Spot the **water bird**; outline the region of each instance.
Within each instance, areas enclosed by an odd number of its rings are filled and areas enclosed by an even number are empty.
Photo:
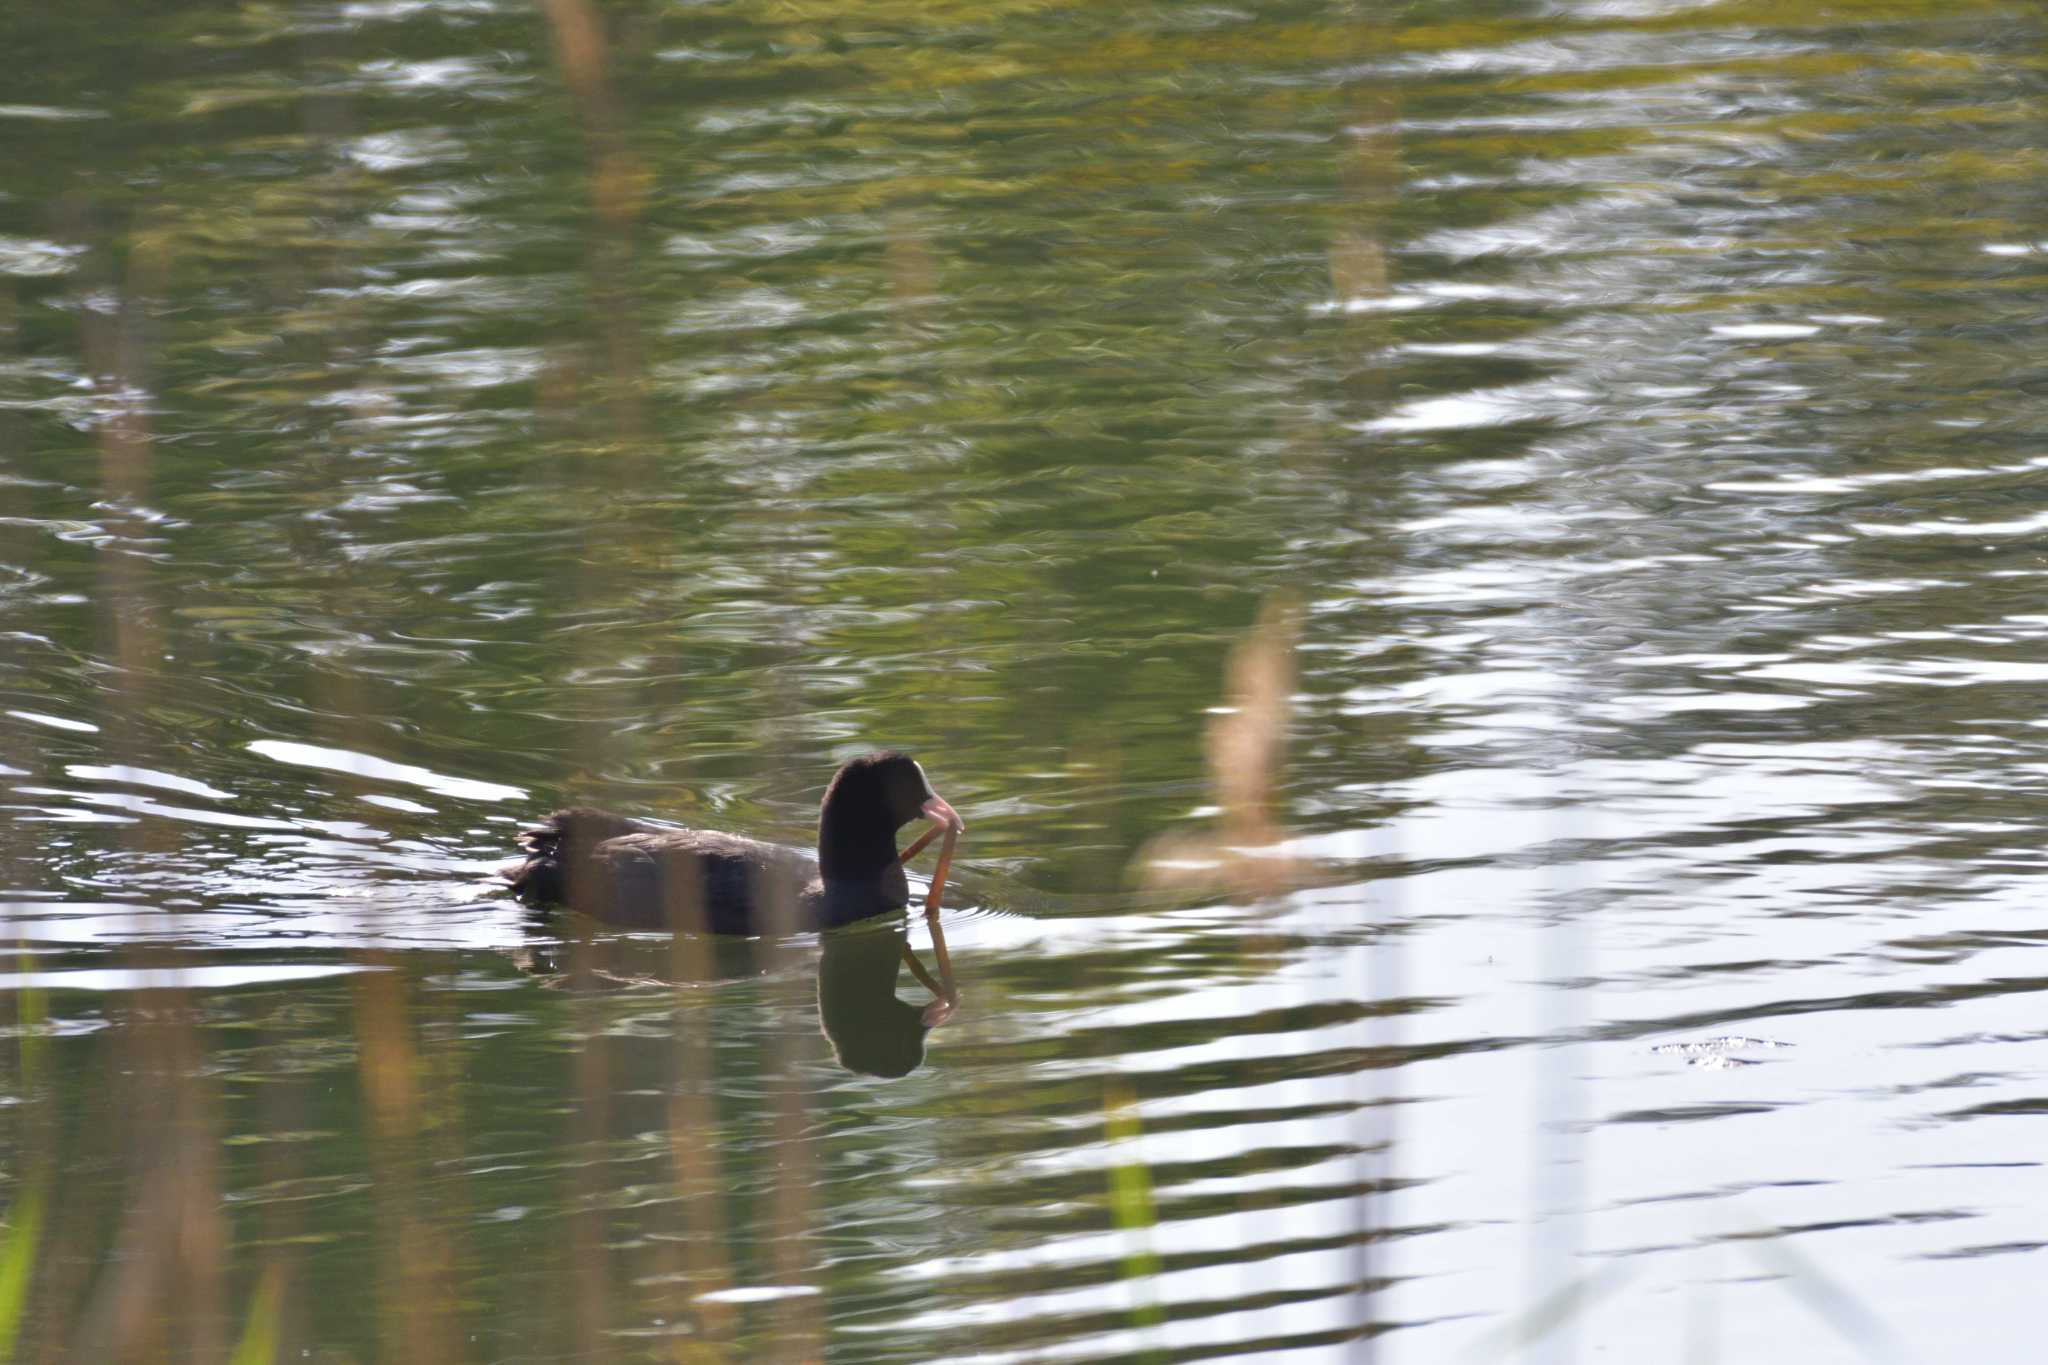
[[[921,765],[903,753],[888,751],[858,756],[839,767],[821,799],[816,858],[800,849],[713,831],[671,828],[588,808],[559,810],[517,836],[526,856],[502,871],[516,896],[532,905],[562,904],[606,922],[628,928],[686,930],[749,935],[831,928],[900,909],[910,900],[903,863],[942,831],[956,836],[965,826],[957,812],[935,792]],[[896,831],[921,815],[934,828],[899,855]],[[942,857],[934,888],[943,882],[946,859]]]

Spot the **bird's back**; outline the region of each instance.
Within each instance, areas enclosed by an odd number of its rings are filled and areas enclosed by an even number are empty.
[[[528,859],[510,875],[514,892],[533,903],[561,903],[605,921],[631,928],[704,930],[730,934],[786,932],[807,925],[809,902],[817,897],[814,860],[802,850],[713,831],[668,828],[580,807],[562,811],[520,835]]]

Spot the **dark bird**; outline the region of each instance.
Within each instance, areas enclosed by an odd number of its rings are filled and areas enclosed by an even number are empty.
[[[933,789],[920,764],[903,754],[884,751],[849,760],[834,776],[821,802],[816,860],[802,850],[717,832],[669,828],[586,808],[562,809],[518,836],[526,858],[504,871],[516,896],[530,904],[562,904],[607,922],[631,928],[704,930],[725,934],[762,934],[834,927],[903,908],[910,891],[896,845],[896,831],[919,816],[955,832],[965,828],[959,816]]]

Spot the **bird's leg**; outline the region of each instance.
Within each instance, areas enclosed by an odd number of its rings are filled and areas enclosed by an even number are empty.
[[[934,955],[939,967],[939,980],[935,982],[920,969],[914,972],[936,998],[924,1008],[922,1022],[926,1028],[934,1028],[950,1019],[958,1009],[960,998],[951,967],[939,915],[935,908],[927,914],[927,922],[931,935]]]
[[[898,862],[906,864],[924,850],[941,831],[942,826],[934,825],[928,829],[898,855]]]
[[[935,824],[899,854],[899,863],[906,863],[922,851],[943,831],[945,837],[925,902],[925,914],[939,971],[939,979],[935,981],[906,941],[902,947],[901,957],[919,983],[937,998],[924,1009],[923,1022],[929,1028],[944,1023],[957,1009],[959,996],[943,934],[939,910],[959,831],[956,823],[941,825]]]
[[[944,839],[925,902],[925,910],[928,916],[935,915],[938,911],[957,842],[958,830],[949,827],[944,830]]]
[[[951,974],[950,960],[946,952],[941,925],[937,914],[928,916],[928,924],[932,932],[935,955],[940,963],[942,980],[935,980],[906,940],[901,946],[901,958],[914,977],[935,998],[923,1009],[922,1018],[925,1028],[935,1028],[951,1018],[959,1005],[959,995]]]
[[[932,977],[907,940],[901,946],[900,953],[902,961],[920,985],[936,997],[943,996],[942,988]]]
[[[945,884],[953,857],[959,830],[948,826],[925,904],[926,919],[932,937],[933,949],[944,988],[943,998],[951,1004],[957,1004],[958,993],[940,922],[939,910]]]

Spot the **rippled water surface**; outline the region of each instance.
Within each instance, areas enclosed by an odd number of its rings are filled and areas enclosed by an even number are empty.
[[[0,1328],[36,1359],[631,1360],[2016,1359],[2045,1262],[2048,683],[2048,213],[2048,19],[2024,0],[1493,0],[1233,5],[462,3],[80,4],[0,13],[0,910],[16,946],[0,1004],[0,1289]],[[521,823],[569,799],[802,843],[836,761],[880,743],[913,749],[969,825],[943,926],[963,1004],[928,1034],[897,937],[930,957],[923,923],[776,943],[631,937],[517,906],[489,880]],[[1299,623],[1290,740],[1269,772],[1226,741],[1264,713],[1228,681],[1279,661],[1287,612]]]

